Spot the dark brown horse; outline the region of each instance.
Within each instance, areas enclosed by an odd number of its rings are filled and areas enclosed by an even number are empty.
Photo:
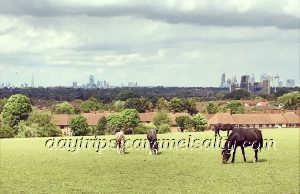
[[[220,130],[223,131],[227,131],[227,137],[229,136],[229,132],[233,130],[235,128],[234,125],[230,124],[222,124],[221,123],[213,125],[213,129],[211,129],[215,131],[215,137],[218,136],[220,137]]]
[[[230,135],[229,136],[222,151],[223,158],[222,161],[225,165],[229,159],[231,155],[231,149],[233,149],[232,164],[235,160],[235,156],[237,147],[241,146],[242,154],[243,154],[244,162],[246,162],[245,151],[244,153],[244,148],[250,146],[254,149],[255,154],[255,158],[253,162],[257,162],[258,158],[257,153],[259,148],[260,149],[260,151],[263,146],[263,139],[262,134],[260,130],[255,128],[237,128],[239,129],[234,129]]]

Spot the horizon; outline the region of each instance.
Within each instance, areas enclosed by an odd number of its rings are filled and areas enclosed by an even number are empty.
[[[63,0],[55,3],[48,1],[31,0],[23,1],[8,1],[0,0],[1,7],[0,20],[1,24],[0,33],[0,48],[1,52],[0,69],[0,82],[10,82],[17,87],[24,83],[29,83],[33,73],[36,85],[45,86],[71,86],[72,82],[76,81],[81,84],[86,83],[90,74],[94,74],[97,80],[104,79],[116,86],[130,82],[138,82],[140,86],[215,87],[220,86],[220,78],[222,73],[226,73],[227,79],[236,74],[239,82],[239,76],[255,74],[259,78],[260,74],[265,73],[274,76],[279,73],[281,80],[285,83],[287,79],[295,79],[295,85],[299,85],[299,65],[300,41],[299,36],[300,6],[296,0],[280,1],[243,1],[237,0],[229,1],[198,1],[194,0],[186,1],[151,2],[129,1],[93,1],[87,2]]]

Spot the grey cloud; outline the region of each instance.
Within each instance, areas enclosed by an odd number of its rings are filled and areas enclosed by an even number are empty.
[[[255,10],[251,10],[244,13],[238,13],[237,11],[229,10],[222,12],[214,10],[213,7],[208,8],[204,11],[191,11],[187,12],[181,11],[175,8],[157,6],[156,4],[122,5],[89,6],[78,6],[70,5],[58,6],[46,1],[32,0],[28,1],[20,0],[12,0],[8,1],[0,0],[2,14],[21,16],[24,15],[30,15],[36,17],[59,17],[77,15],[85,15],[95,17],[107,17],[126,16],[130,16],[165,22],[173,24],[177,24],[184,23],[182,24],[203,25],[218,26],[231,27],[236,26],[255,27],[274,26],[283,29],[300,29],[300,19],[294,16],[283,13],[272,13],[272,9],[270,12],[266,12]]]

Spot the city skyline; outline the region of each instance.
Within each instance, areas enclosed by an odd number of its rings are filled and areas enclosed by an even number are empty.
[[[296,83],[295,79],[289,78],[283,80],[279,74],[272,75],[264,73],[257,75],[249,73],[250,74],[244,74],[240,76],[234,75],[228,76],[228,73],[222,73],[219,78],[219,80],[221,76],[221,79],[218,86],[179,86],[173,85],[175,86],[151,85],[141,85],[137,80],[131,80],[127,82],[123,82],[115,84],[111,84],[110,80],[100,78],[96,76],[91,74],[86,77],[84,81],[81,82],[77,80],[74,80],[70,83],[66,85],[61,85],[45,86],[38,84],[34,82],[35,79],[32,73],[30,77],[31,80],[27,82],[26,81],[22,82],[18,85],[8,81],[0,81],[0,88],[7,87],[27,88],[38,87],[62,87],[85,88],[98,88],[121,87],[153,87],[157,86],[170,87],[210,87],[231,88],[231,84],[239,85],[236,87],[239,88],[243,76],[249,76],[249,83],[254,84],[254,82],[261,82],[264,80],[270,80],[270,87],[300,87],[300,83]]]
[[[113,85],[136,81],[142,86],[206,86],[219,87],[219,77],[223,73],[240,76],[250,72],[257,75],[263,72],[270,74],[280,74],[283,80],[292,79],[299,84],[299,50],[300,46],[299,35],[300,7],[298,1],[294,0],[279,1],[243,0],[221,1],[189,0],[185,1],[173,0],[164,2],[160,1],[93,1],[89,2],[63,0],[55,3],[47,0],[8,1],[0,0],[1,7],[0,18],[1,25],[0,32],[0,49],[1,53],[0,68],[0,82],[8,81],[18,86],[25,82],[30,83],[31,75],[34,75],[36,86],[69,86],[74,80],[83,83],[90,74],[109,81]]]

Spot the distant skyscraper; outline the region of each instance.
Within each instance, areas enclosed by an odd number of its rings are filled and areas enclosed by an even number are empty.
[[[295,80],[293,79],[287,79],[286,83],[286,87],[295,87]]]
[[[95,79],[94,75],[90,75],[89,78],[89,83],[88,84],[90,88],[95,88],[96,84],[95,86]]]
[[[262,84],[263,93],[268,94],[270,94],[270,81],[268,80],[264,80],[263,79]]]
[[[79,87],[78,86],[77,82],[76,81],[72,83],[72,87],[75,88]]]
[[[250,85],[249,80],[250,82],[250,76],[248,75],[245,75],[241,76],[240,88],[243,89],[248,90],[246,91],[250,92]]]
[[[32,73],[31,82],[31,87],[34,88],[34,78]]]
[[[255,82],[255,76],[256,75],[252,74],[249,81],[251,87],[252,86],[253,86]]]
[[[221,82],[220,87],[222,88],[226,87],[226,76],[224,72],[221,76]]]

